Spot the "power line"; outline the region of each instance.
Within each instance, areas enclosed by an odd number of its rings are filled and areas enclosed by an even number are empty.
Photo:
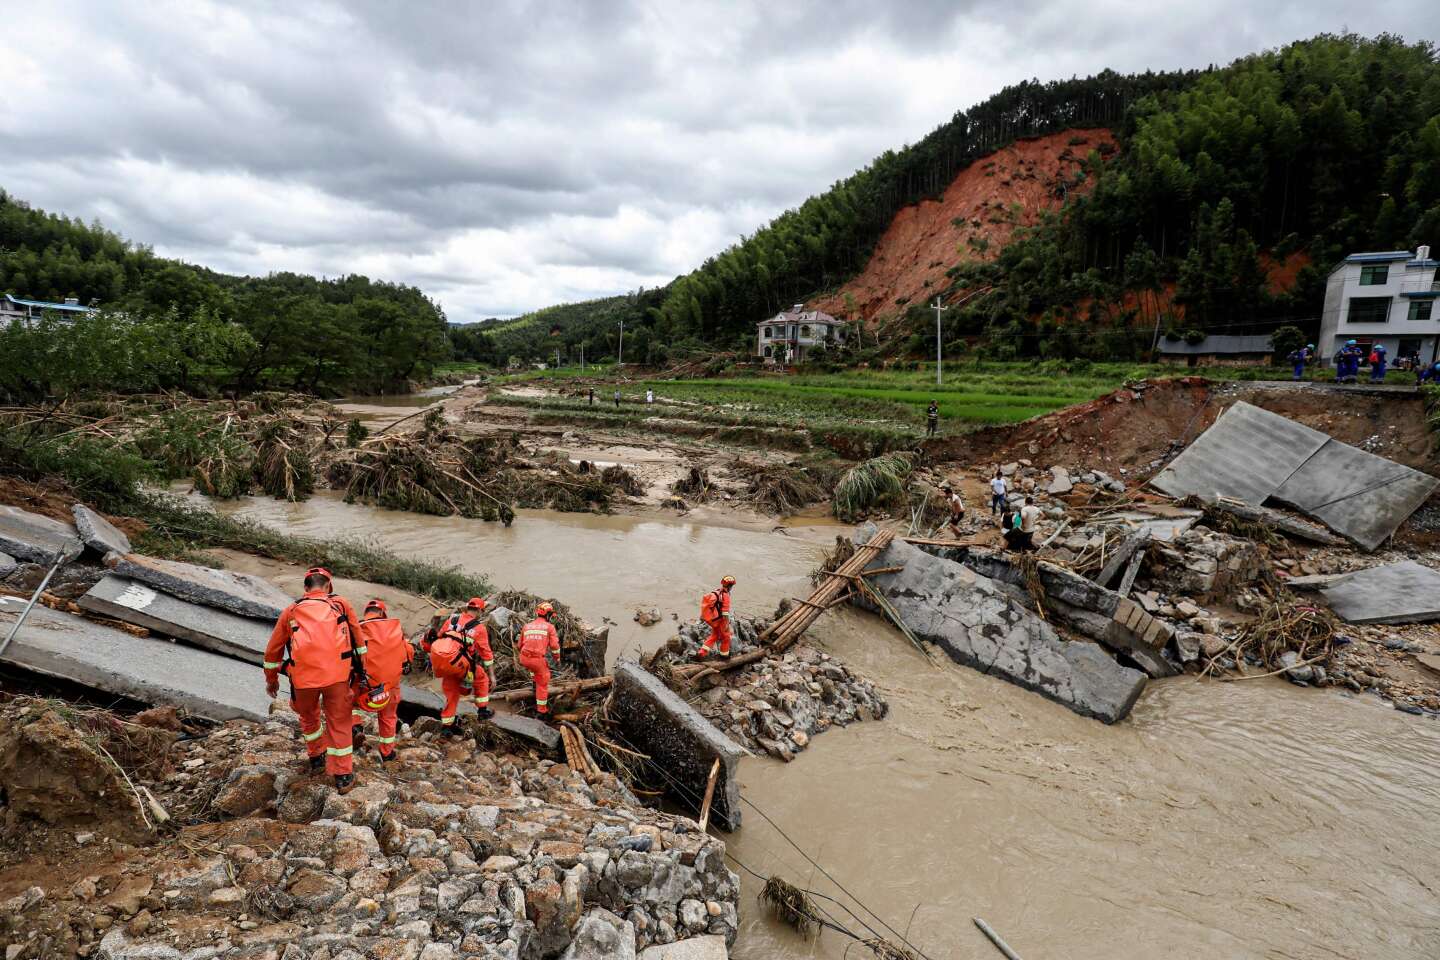
[[[773,819],[751,800],[742,794],[739,798],[753,809],[820,873],[882,927],[923,960],[930,960],[927,954],[911,943],[905,935],[898,932],[841,883],[792,839]],[[651,766],[683,796],[699,807],[703,805],[703,800],[694,790],[677,779],[658,764],[652,762]],[[834,898],[808,889],[797,888],[809,896],[828,900],[847,912],[862,926],[877,938],[881,935],[871,924]],[[831,922],[827,923],[816,917],[810,918],[821,925],[836,930],[860,942],[864,939],[840,925],[829,912],[817,906]],[[769,880],[731,854],[727,846],[726,855],[757,879]],[[622,742],[638,753],[642,753],[635,745],[617,731],[611,731]]]

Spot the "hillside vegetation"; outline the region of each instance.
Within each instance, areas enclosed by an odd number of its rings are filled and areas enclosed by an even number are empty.
[[[1018,84],[957,115],[915,145],[884,153],[864,169],[789,211],[666,287],[657,306],[646,297],[615,298],[580,306],[545,331],[546,354],[594,336],[586,321],[601,304],[613,322],[625,314],[628,330],[643,323],[670,352],[697,353],[701,344],[731,348],[748,346],[755,322],[790,304],[835,293],[866,267],[879,239],[908,205],[941,197],[964,169],[1020,138],[1105,127],[1114,131],[1119,148],[1108,158],[1089,150],[1080,171],[1086,189],[1066,191],[1058,210],[1038,216],[982,258],[958,243],[942,295],[996,288],[948,317],[952,339],[988,337],[997,356],[1137,358],[1150,344],[1155,326],[1250,332],[1318,316],[1323,293],[1323,267],[1351,249],[1409,247],[1440,238],[1440,76],[1432,43],[1406,44],[1396,37],[1321,36],[1204,71],[1120,75],[1109,70],[1086,79]],[[1307,262],[1287,288],[1271,292],[1266,263]],[[876,352],[904,351],[912,330]],[[924,308],[915,303],[905,320],[918,331]]]
[[[360,386],[373,391],[426,375],[434,363],[448,356],[444,313],[417,288],[351,275],[331,280],[280,272],[263,278],[231,276],[156,255],[147,247],[133,245],[106,228],[36,209],[0,191],[0,290],[22,297],[54,301],[69,297],[102,307],[101,315],[71,324],[52,321],[30,329],[17,325],[0,330],[0,397],[25,398],[67,393],[82,387],[138,391],[176,388],[201,391],[294,388],[327,394]]]

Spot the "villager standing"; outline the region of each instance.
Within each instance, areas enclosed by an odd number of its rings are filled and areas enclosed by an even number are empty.
[[[1303,379],[1306,364],[1313,359],[1313,344],[1297,349],[1288,354],[1287,359],[1292,363],[1292,380],[1299,381]]]
[[[654,401],[654,393],[653,389],[646,389],[645,401],[647,405],[653,405]]]
[[[1375,343],[1368,359],[1371,367],[1370,382],[1375,383],[1380,383],[1384,381],[1386,373],[1387,351],[1383,343]]]
[[[525,625],[520,632],[519,663],[532,677],[537,713],[545,717],[549,712],[549,685],[553,669],[558,671],[561,653],[558,634],[553,623],[554,609],[550,602],[542,602],[535,608],[535,619]]]
[[[405,634],[400,620],[389,616],[387,607],[383,600],[375,597],[366,604],[360,624],[363,639],[365,672],[370,684],[381,686],[389,696],[377,713],[377,748],[382,763],[394,756],[398,725],[398,710],[401,700],[401,676],[410,673],[415,651]],[[368,711],[358,708],[353,712],[358,726]],[[356,690],[357,700],[369,695],[369,690]],[[361,741],[357,736],[351,740],[358,745]]]
[[[458,732],[456,721],[460,699],[467,695],[473,695],[478,714],[485,719],[494,715],[488,705],[491,682],[490,674],[494,658],[484,620],[486,600],[474,596],[464,609],[449,615],[429,631],[422,640],[422,647],[430,657],[432,671],[441,683],[446,702],[441,714],[441,722],[448,732]]]
[[[309,771],[316,773],[326,769],[334,778],[337,793],[346,794],[354,787],[352,733],[352,679],[363,670],[362,630],[350,602],[332,592],[332,579],[329,571],[319,567],[308,570],[304,580],[305,594],[281,612],[267,646],[264,661],[266,693],[273,698],[278,694],[280,672],[290,679],[292,708],[297,713],[309,760]]]
[[[932,399],[927,408],[926,414],[927,426],[927,437],[932,437],[936,435],[938,430],[939,411],[937,401]]]
[[[588,405],[593,407],[595,404],[595,391],[593,386],[589,388],[588,399]]]
[[[1018,540],[1019,549],[1023,552],[1029,552],[1034,550],[1034,537],[1042,512],[1040,508],[1034,505],[1033,497],[1027,496],[1018,514],[1018,519],[1020,536]]]
[[[718,643],[720,658],[729,658],[732,636],[731,592],[736,582],[735,577],[726,575],[722,578],[720,588],[704,595],[701,601],[701,618],[710,628],[711,632],[697,653],[698,658],[706,658]]]
[[[991,504],[992,516],[998,513],[1003,515],[1007,506],[1008,482],[1001,469],[997,467],[993,476],[990,481],[991,495]]]
[[[613,398],[616,409],[619,409],[621,404],[621,393],[618,388],[614,391]]]

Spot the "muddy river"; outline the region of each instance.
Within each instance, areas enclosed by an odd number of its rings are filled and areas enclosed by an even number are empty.
[[[845,610],[828,613],[809,634],[885,690],[894,708],[889,719],[827,732],[793,763],[750,759],[742,765],[745,826],[728,840],[733,857],[760,876],[775,874],[845,901],[845,895],[758,814],[763,811],[829,874],[932,959],[999,957],[970,921],[983,916],[1025,960],[1157,958],[1440,958],[1440,723],[1395,712],[1374,699],[1301,689],[1273,680],[1225,683],[1180,678],[1151,684],[1129,721],[1109,728],[999,681],[954,665],[930,667],[898,634],[866,614]],[[617,621],[612,651],[649,647],[669,636],[669,614],[691,617],[700,589],[729,571],[741,578],[736,605],[744,613],[767,612],[782,595],[805,595],[808,572],[835,528],[790,528],[789,535],[668,520],[523,511],[513,527],[374,510],[322,496],[300,505],[253,499],[225,507],[300,533],[351,533],[489,574],[499,583],[559,596],[592,622]],[[848,941],[831,932],[807,942],[768,919],[752,899],[761,884],[737,865],[745,882],[742,932],[731,956],[742,960],[847,956]],[[667,623],[646,629],[629,621],[637,605],[657,606]]]

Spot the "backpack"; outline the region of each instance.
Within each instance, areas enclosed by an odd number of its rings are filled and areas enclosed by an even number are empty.
[[[463,678],[475,669],[475,652],[466,635],[470,629],[481,621],[473,618],[461,624],[460,614],[454,614],[443,621],[436,631],[438,636],[430,645],[431,671],[437,678],[450,677]]]
[[[328,599],[307,596],[292,605],[290,615],[291,636],[286,646],[284,666],[293,683],[304,688],[327,686],[348,679],[358,670],[364,670],[354,654],[354,644],[344,612]]]
[[[1372,351],[1367,359],[1370,364],[1378,364],[1380,356],[1378,351]]]
[[[703,621],[710,623],[721,617],[719,598],[715,592],[711,592],[704,595],[701,600],[700,611],[700,616]]]

